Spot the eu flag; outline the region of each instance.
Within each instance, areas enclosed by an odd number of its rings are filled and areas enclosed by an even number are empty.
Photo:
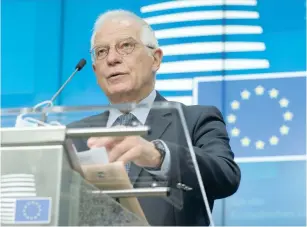
[[[237,157],[277,156],[292,155],[302,155],[306,154],[306,73],[300,75],[286,73],[289,75],[277,74],[269,76],[263,74],[256,77],[250,76],[232,76],[208,80],[198,82],[197,91],[198,104],[203,105],[216,105],[223,113],[227,125],[227,129],[231,138],[231,145]]]
[[[31,199],[16,199],[15,217],[14,218],[15,223],[28,223],[45,224],[50,222],[51,204],[51,198],[35,198]]]

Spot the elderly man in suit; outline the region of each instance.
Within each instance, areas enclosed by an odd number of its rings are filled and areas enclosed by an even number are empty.
[[[151,126],[151,134],[147,136],[131,136],[120,138],[103,137],[99,138],[89,138],[85,144],[86,148],[107,147],[110,162],[121,161],[127,165],[129,174],[134,187],[142,187],[142,179],[159,183],[159,179],[166,179],[169,184],[181,183],[193,189],[182,193],[183,208],[178,208],[163,198],[140,198],[139,200],[150,225],[174,225],[178,226],[197,225],[208,225],[209,221],[193,164],[190,155],[178,113],[165,109],[156,109],[142,108],[133,110],[129,113],[124,113],[113,109],[104,113],[81,120],[72,124],[74,126],[101,126],[110,127],[135,121],[141,124],[145,124]],[[149,105],[158,101],[167,101],[155,89],[155,75],[161,64],[163,53],[159,47],[153,31],[147,23],[133,13],[122,10],[108,12],[99,16],[94,26],[91,42],[92,66],[97,78],[97,82],[108,98],[111,104],[132,103],[145,103]],[[187,106],[180,104],[183,111],[203,182],[210,208],[213,209],[214,200],[227,197],[235,193],[239,186],[241,176],[240,169],[234,161],[234,155],[229,144],[229,139],[221,113],[217,108],[210,106]],[[176,188],[175,184],[170,186]],[[182,182],[177,182],[178,178]]]

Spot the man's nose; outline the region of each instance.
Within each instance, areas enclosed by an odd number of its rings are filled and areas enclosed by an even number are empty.
[[[110,47],[109,52],[107,56],[107,63],[110,65],[112,65],[116,64],[121,63],[122,59],[120,54],[114,49],[116,48],[111,48]]]

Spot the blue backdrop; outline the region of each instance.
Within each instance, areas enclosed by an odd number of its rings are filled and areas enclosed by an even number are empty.
[[[231,144],[242,169],[242,183],[238,193],[228,199],[218,201],[214,211],[216,225],[268,225],[306,225],[306,57],[306,6],[304,0],[286,0],[202,1],[120,0],[107,2],[98,0],[3,0],[1,10],[2,18],[2,73],[1,94],[2,108],[32,106],[44,100],[49,99],[69,75],[80,58],[87,58],[88,64],[71,82],[56,101],[56,105],[102,105],[107,103],[106,97],[97,85],[90,64],[89,50],[92,27],[97,16],[105,10],[121,8],[133,11],[148,21],[155,30],[164,53],[163,64],[157,76],[157,89],[171,100],[178,100],[188,104],[215,105],[223,112],[231,139]],[[172,87],[166,84],[171,81]]]

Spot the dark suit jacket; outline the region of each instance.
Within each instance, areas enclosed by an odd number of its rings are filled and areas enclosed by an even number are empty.
[[[135,188],[140,187],[152,186],[152,182],[160,186],[169,186],[173,189],[167,199],[158,197],[151,198],[147,197],[139,198],[140,203],[142,207],[150,225],[184,226],[193,225],[209,225],[209,221],[205,211],[205,207],[194,168],[188,148],[187,142],[178,113],[175,109],[152,109],[147,117],[146,124],[151,127],[151,133],[143,137],[148,140],[161,139],[166,143],[170,151],[171,157],[171,165],[167,180],[162,179],[150,173],[145,169],[132,164],[129,174],[131,181]],[[223,118],[220,112],[217,108],[210,106],[186,106],[181,104],[186,123],[197,160],[211,211],[213,210],[214,200],[227,197],[235,193],[238,189],[241,177],[240,169],[234,161],[234,155],[229,144],[229,139]],[[108,110],[104,113],[89,117],[77,122],[72,123],[67,127],[98,127],[106,125],[108,117]],[[187,191],[175,188],[178,183],[182,183],[194,189]],[[158,92],[155,101],[167,101]],[[86,146],[86,141],[79,141],[79,146]],[[80,150],[89,148],[85,147]]]

